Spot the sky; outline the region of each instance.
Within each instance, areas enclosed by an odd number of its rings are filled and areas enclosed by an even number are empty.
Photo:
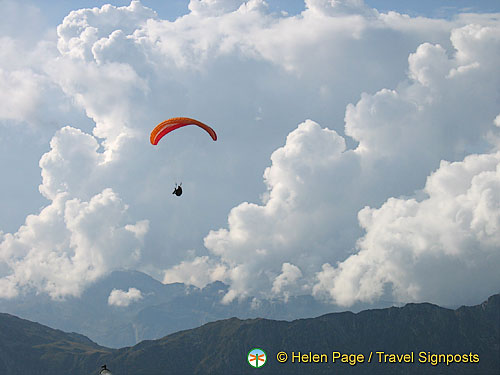
[[[39,2],[0,0],[0,44],[0,298],[14,298],[34,289],[55,299],[80,295],[89,285],[116,269],[138,269],[166,283],[181,282],[201,287],[219,279],[230,286],[220,303],[248,297],[288,299],[290,295],[307,294],[341,307],[387,300],[404,303],[426,301],[444,305],[474,304],[499,291],[500,239],[500,6],[497,1],[431,1],[321,0],[291,1],[235,0],[145,1],[55,1],[41,6]],[[153,147],[148,136],[157,123],[175,116],[190,116],[211,125],[219,135],[216,142],[196,126],[176,130]],[[142,292],[134,288],[109,295],[110,305],[139,299]],[[170,193],[180,181],[185,193],[179,198]]]

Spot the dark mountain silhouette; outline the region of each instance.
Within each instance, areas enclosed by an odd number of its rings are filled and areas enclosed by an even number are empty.
[[[480,375],[500,374],[500,295],[494,295],[480,305],[452,310],[425,303],[355,313],[348,312],[328,314],[317,318],[296,320],[291,322],[262,319],[239,320],[235,318],[210,323],[198,328],[175,333],[158,340],[144,341],[134,346],[120,349],[106,349],[80,335],[65,333],[5,314],[0,314],[0,374],[50,375],[69,374],[80,375],[97,374],[101,364],[106,363],[114,375],[211,374],[331,374],[468,374]],[[442,364],[418,363],[418,352],[437,354],[458,354],[463,358],[478,355],[478,363]],[[278,364],[276,354],[281,351],[287,352],[290,357],[292,353],[327,353],[329,363],[290,363]],[[376,351],[395,354],[414,353],[414,363],[378,363]],[[262,348],[268,355],[267,363],[261,369],[253,369],[247,362],[247,352],[254,347]],[[348,354],[365,354],[365,362],[353,365],[331,362],[333,350]],[[366,363],[369,352],[374,352],[372,363]]]
[[[49,328],[40,324],[28,321],[8,314],[0,313],[0,374],[4,375],[37,374],[68,374],[65,369],[72,369],[82,374],[94,373],[95,367],[91,359],[99,359],[103,354],[111,353],[110,349],[105,348],[98,345],[82,335],[74,333],[67,333]]]

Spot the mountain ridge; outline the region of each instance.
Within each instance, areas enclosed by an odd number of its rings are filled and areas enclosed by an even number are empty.
[[[116,349],[103,347],[76,333],[67,333],[5,314],[0,314],[0,373],[8,375],[21,373],[25,375],[54,375],[71,373],[75,375],[97,373],[100,365],[106,363],[115,375],[198,374],[249,374],[253,370],[246,361],[247,352],[255,346],[265,350],[269,359],[264,367],[258,370],[260,374],[331,374],[339,371],[343,374],[500,374],[500,294],[495,294],[479,305],[462,307],[452,310],[428,303],[412,303],[404,306],[351,312],[329,313],[316,318],[277,321],[263,318],[245,319],[232,318],[208,323],[200,327],[177,332],[156,340],[145,340],[133,346]],[[478,354],[480,362],[445,365],[386,363],[358,363],[355,367],[345,363],[278,363],[275,355],[280,351],[290,353],[327,353],[331,358],[333,350],[353,355],[379,351],[386,353],[428,353]]]

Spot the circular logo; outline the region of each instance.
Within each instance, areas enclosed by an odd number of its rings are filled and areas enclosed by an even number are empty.
[[[255,368],[259,368],[263,366],[266,362],[267,357],[265,352],[262,349],[258,348],[254,348],[248,352],[247,358],[248,362],[251,366]]]

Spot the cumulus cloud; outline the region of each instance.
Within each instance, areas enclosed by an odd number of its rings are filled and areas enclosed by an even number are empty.
[[[492,293],[499,280],[488,263],[498,264],[498,259],[483,247],[494,243],[495,212],[482,213],[483,222],[493,221],[487,232],[483,225],[480,233],[489,233],[490,237],[465,251],[462,259],[458,259],[452,243],[440,242],[445,237],[471,245],[444,224],[448,221],[441,217],[438,221],[445,226],[432,225],[439,215],[431,210],[422,211],[421,220],[412,227],[404,218],[409,214],[401,207],[441,207],[429,185],[438,177],[430,177],[425,192],[431,197],[420,204],[414,199],[390,199],[378,210],[362,207],[367,204],[381,204],[387,197],[412,194],[442,159],[459,160],[472,150],[492,148],[486,142],[498,110],[498,75],[486,56],[478,46],[468,49],[468,37],[491,46],[499,30],[489,27],[471,32],[470,26],[453,31],[451,39],[456,49],[455,56],[449,57],[442,46],[423,43],[409,57],[409,81],[403,83],[396,89],[383,89],[373,95],[363,94],[359,103],[346,107],[345,132],[359,143],[355,149],[346,149],[344,139],[335,132],[321,127],[312,121],[306,121],[289,135],[284,147],[274,152],[271,158],[272,164],[263,175],[268,188],[262,205],[243,203],[232,209],[228,217],[228,228],[210,232],[205,239],[205,245],[213,255],[229,266],[226,276],[232,287],[225,299],[260,291],[280,291],[280,282],[287,278],[277,275],[292,263],[295,271],[293,279],[298,291],[310,289],[317,296],[326,295],[338,304],[349,305],[358,301],[372,301],[381,296],[387,285],[392,285],[394,298],[404,301],[427,298],[437,302],[438,296],[449,303],[457,298],[445,298],[453,288],[467,290],[462,296],[474,296],[473,290],[486,289]],[[383,240],[390,236],[373,228],[387,228],[387,220],[379,224],[367,219],[369,212],[387,212],[394,214],[390,219],[399,224],[390,238],[411,249],[405,252],[397,248],[393,252],[385,248]],[[418,246],[441,248],[433,256],[436,277],[429,278],[425,269],[413,255],[412,241],[404,235],[416,232]],[[478,268],[465,270],[452,283],[442,278],[439,268],[450,269],[452,264],[469,264],[473,255]],[[495,197],[490,193],[487,203],[471,199],[468,204],[476,211],[480,205],[495,206]],[[358,233],[353,229],[358,211],[359,225],[368,233],[354,245]],[[487,271],[479,283],[468,283],[472,275]],[[443,161],[434,176],[452,172]],[[446,198],[448,206],[459,197],[450,193]],[[330,259],[318,273],[317,266],[321,259]],[[473,232],[473,225],[478,219],[472,218],[466,229]],[[471,89],[477,94],[473,99],[470,95]],[[435,232],[428,238],[430,227]],[[426,227],[421,224],[427,220],[430,224]],[[484,159],[494,157],[485,153]]]
[[[367,232],[358,242],[358,252],[336,266],[325,264],[317,276],[318,282],[314,287],[315,294],[328,293],[335,302],[341,305],[349,305],[356,301],[371,301],[382,295],[387,283],[392,290],[393,296],[399,301],[428,301],[451,304],[457,301],[472,301],[476,292],[485,295],[496,293],[500,284],[500,276],[497,270],[500,260],[499,244],[500,206],[500,153],[467,156],[464,161],[451,163],[442,161],[440,168],[428,178],[424,191],[427,196],[424,200],[391,198],[378,209],[366,207],[359,212],[359,223]]]
[[[295,282],[303,276],[299,268],[289,263],[283,263],[282,268],[282,272],[274,281],[272,287],[272,292],[279,295],[284,294],[285,298],[285,302],[288,298],[289,294],[286,290],[287,288],[291,288],[293,294],[295,291]]]
[[[228,218],[229,228],[210,232],[205,239],[205,245],[211,252],[230,264],[232,269],[228,274],[232,288],[238,285],[238,292],[245,292],[249,284],[256,284],[254,289],[268,290],[267,283],[278,276],[284,262],[295,264],[294,268],[301,267],[313,268],[321,258],[330,253],[331,247],[341,243],[347,247],[346,238],[330,236],[332,229],[342,227],[347,233],[355,222],[333,214],[342,212],[345,208],[331,199],[322,199],[340,194],[339,184],[332,181],[350,179],[351,171],[357,168],[356,155],[351,151],[346,151],[344,139],[331,129],[323,129],[315,122],[308,120],[287,136],[286,146],[275,151],[271,158],[273,165],[266,170],[264,175],[269,189],[269,193],[263,206],[251,203],[244,203],[232,209]],[[232,289],[231,294],[237,296],[236,291]],[[349,205],[348,198],[343,205]],[[290,269],[286,266],[285,271]]]
[[[112,306],[125,307],[129,306],[132,303],[141,300],[143,296],[141,291],[135,288],[129,288],[127,292],[119,289],[113,289],[110,294],[108,298],[108,305]]]
[[[144,6],[138,1],[131,1],[130,6],[118,7],[107,4],[100,8],[82,9],[71,12],[57,28],[58,36],[58,49],[64,55],[68,55],[72,57],[89,61],[94,59],[94,43],[104,40],[115,32],[119,30],[127,35],[131,33],[148,19],[157,17],[157,14],[152,10]]]
[[[190,0],[188,7],[191,12],[195,15],[206,16],[217,16],[225,13],[232,12],[238,9],[243,2],[242,0]],[[256,3],[260,1],[253,0],[249,3]]]
[[[256,155],[251,144],[258,142],[270,152],[281,142],[281,137],[292,127],[286,119],[303,117],[302,110],[291,113],[289,103],[291,92],[296,102],[304,102],[316,112],[328,108],[326,115],[340,116],[341,102],[325,100],[342,96],[327,86],[341,86],[348,76],[343,71],[349,60],[361,62],[371,59],[374,66],[381,66],[392,60],[389,56],[379,61],[375,50],[365,49],[372,56],[367,59],[335,52],[350,42],[359,41],[358,26],[347,20],[338,19],[334,22],[315,14],[302,18],[278,18],[267,12],[263,2],[192,2],[201,6],[225,10],[211,16],[193,12],[173,22],[160,20],[155,12],[135,1],[125,7],[106,6],[99,8],[77,10],[68,15],[57,29],[59,58],[46,61],[44,72],[96,123],[91,136],[68,129],[60,131],[53,141],[69,142],[66,148],[59,144],[41,160],[43,183],[39,189],[49,198],[59,191],[67,191],[82,199],[87,199],[109,185],[129,202],[138,202],[154,221],[165,220],[165,212],[174,208],[169,202],[163,210],[150,198],[165,189],[165,181],[176,182],[180,171],[191,171],[191,190],[198,192],[188,204],[207,214],[204,220],[193,219],[179,211],[154,235],[153,246],[172,245],[162,261],[180,259],[176,248],[200,246],[192,238],[200,238],[216,223],[223,220],[224,212],[260,183],[253,178],[265,166],[267,154]],[[225,143],[207,150],[204,143],[176,142],[161,150],[161,155],[154,154],[145,140],[152,126],[169,114],[190,113],[194,108],[201,118],[214,122]],[[368,82],[376,86],[363,72],[381,81],[392,80],[393,74],[380,75],[360,66],[352,75],[348,87],[352,95]],[[271,123],[276,129],[263,138],[253,126],[257,109],[266,129]],[[327,55],[315,55],[319,49],[310,50],[310,45],[338,43],[338,47],[325,50]],[[218,187],[228,173],[231,179],[240,181],[238,188]],[[323,103],[308,98],[318,90],[316,83],[322,81]],[[209,173],[197,161],[201,158],[220,166]],[[242,86],[248,94],[246,101],[236,100]],[[156,264],[161,253],[151,250],[152,264]],[[74,163],[84,168],[85,173],[80,173],[78,168],[61,168]],[[241,61],[251,68],[248,74],[242,74]],[[294,82],[297,88],[290,91],[282,82]],[[295,75],[279,78],[283,69],[291,71]],[[195,225],[190,229],[179,224],[187,220]],[[321,17],[322,27],[314,28],[316,17]],[[82,147],[88,148],[84,157],[76,151]],[[296,36],[288,38],[292,30],[299,30]],[[314,70],[330,73],[310,75]],[[369,24],[361,22],[362,28],[371,28]],[[332,62],[339,68],[329,71]],[[315,57],[303,62],[305,55]],[[209,197],[220,204],[210,204]],[[251,173],[240,174],[245,169]]]
[[[144,228],[145,222],[130,224],[127,220],[127,207],[109,187],[87,201],[69,198],[67,193],[61,193],[55,197],[51,204],[43,209],[38,215],[30,215],[23,226],[14,234],[7,233],[2,236],[0,244],[0,259],[7,266],[8,272],[1,278],[10,298],[26,288],[31,287],[47,293],[54,298],[63,298],[67,296],[78,296],[86,286],[116,267],[134,267],[140,258],[142,235],[137,235],[138,231],[135,226]]]
[[[40,166],[42,170],[42,183],[39,188],[41,193],[51,202],[37,214],[29,215],[17,232],[2,234],[0,241],[1,282],[4,287],[4,297],[13,297],[29,287],[47,293],[54,298],[63,298],[67,296],[78,296],[88,285],[112,270],[121,267],[136,267],[140,259],[144,238],[149,228],[149,220],[132,221],[129,207],[109,185],[108,169],[96,138],[78,129],[67,126],[58,131],[50,142],[51,150],[44,154],[40,160]]]
[[[89,177],[97,176],[95,171],[103,161],[103,154],[98,152],[99,145],[96,139],[90,135],[86,134],[80,130],[67,126],[58,131],[52,139],[50,144],[51,150],[43,155],[40,161],[40,166],[42,170],[42,183],[39,188],[41,193],[48,199],[54,199],[59,193],[66,192],[73,196],[78,196],[89,191]]]
[[[207,256],[200,256],[188,261],[183,261],[179,264],[166,271],[164,275],[163,282],[166,284],[180,282],[196,286],[200,288],[212,282],[223,279],[227,268],[223,265],[216,263]]]
[[[347,13],[359,14],[364,13],[371,14],[375,14],[374,10],[367,7],[363,0],[305,0],[306,8],[310,11],[323,13],[330,16],[337,15],[341,15]]]

